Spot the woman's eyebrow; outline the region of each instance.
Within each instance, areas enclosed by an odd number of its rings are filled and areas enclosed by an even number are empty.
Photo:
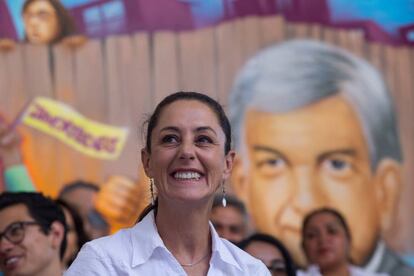
[[[174,126],[167,126],[163,128],[159,131],[161,132],[166,131],[170,131],[179,132],[179,128]]]
[[[196,130],[196,132],[209,131],[210,131],[217,135],[216,131],[212,128],[208,126],[200,126],[202,127],[197,127]]]

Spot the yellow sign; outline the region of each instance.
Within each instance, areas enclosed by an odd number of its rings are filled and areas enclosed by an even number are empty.
[[[21,119],[23,123],[57,138],[68,145],[85,154],[96,158],[107,159],[116,159],[121,152],[126,140],[128,133],[128,129],[124,127],[115,127],[90,120],[84,117],[71,107],[66,104],[57,101],[42,97],[37,97],[31,103],[24,112]]]

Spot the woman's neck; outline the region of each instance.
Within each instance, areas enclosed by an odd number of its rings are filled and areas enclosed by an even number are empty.
[[[337,265],[337,266],[324,269],[320,269],[321,274],[324,276],[351,276],[350,271],[348,263],[342,263],[344,264]]]
[[[209,215],[210,211],[207,205],[198,207],[191,206],[170,206],[160,200],[158,207],[157,214],[155,220],[158,232],[165,245],[181,264],[193,263],[204,256],[211,251],[211,239],[209,225]]]

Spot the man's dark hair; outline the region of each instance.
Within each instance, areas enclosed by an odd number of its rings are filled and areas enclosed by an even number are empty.
[[[80,189],[87,189],[98,192],[100,188],[99,187],[99,186],[91,182],[86,181],[82,180],[76,180],[67,184],[61,189],[59,193],[58,198],[61,198],[67,194],[75,190]]]
[[[296,267],[292,257],[287,249],[283,244],[283,243],[276,238],[270,235],[261,233],[255,233],[238,244],[239,247],[244,250],[248,247],[249,244],[255,241],[263,242],[271,245],[275,247],[280,252],[283,257],[285,263],[287,275],[292,276],[296,275]]]
[[[45,197],[43,194],[34,192],[23,192],[15,193],[9,192],[5,192],[0,194],[0,210],[16,205],[20,204],[25,205],[27,209],[29,214],[40,226],[43,233],[47,235],[49,233],[52,223],[56,221],[60,223],[64,228],[64,234],[63,239],[61,243],[60,250],[60,259],[62,259],[67,245],[67,241],[66,237],[67,227],[65,219],[64,214],[61,208],[55,201],[48,197]]]
[[[239,211],[243,216],[247,221],[247,211],[245,206],[243,202],[236,197],[231,195],[226,195],[226,206],[230,206],[233,207]],[[222,203],[223,197],[221,194],[218,194],[214,197],[212,209],[216,208],[217,207],[222,207]]]

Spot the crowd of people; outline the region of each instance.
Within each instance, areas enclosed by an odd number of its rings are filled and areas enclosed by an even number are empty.
[[[64,270],[66,275],[158,275],[272,275],[388,275],[384,274],[369,273],[354,265],[350,256],[351,244],[351,234],[346,220],[337,210],[326,207],[315,209],[306,216],[302,224],[302,248],[310,266],[299,269],[288,250],[278,238],[264,233],[255,233],[245,206],[237,197],[226,194],[225,182],[232,170],[235,153],[231,148],[231,134],[229,121],[220,105],[206,95],[194,92],[179,92],[170,95],[158,104],[147,125],[146,145],[141,154],[145,172],[150,179],[152,201],[142,213],[136,225],[109,236],[109,228],[104,218],[93,206],[93,198],[100,189],[92,183],[77,181],[66,186],[55,200],[33,191],[33,186],[16,149],[19,139],[17,133],[3,125],[0,134],[1,155],[5,168],[6,186],[13,190],[16,181],[22,183],[20,192],[3,192],[0,197],[0,269],[7,275],[61,275]],[[19,169],[19,171],[10,173],[10,169]]]
[[[340,50],[313,42],[299,41],[264,50],[247,63],[236,80],[230,99],[230,121],[219,103],[204,94],[193,92],[177,92],[166,97],[157,105],[146,125],[146,143],[141,152],[143,168],[149,180],[150,202],[146,208],[140,208],[148,202],[134,183],[121,176],[112,176],[107,186],[80,180],[65,184],[55,200],[38,193],[25,166],[19,147],[21,139],[17,131],[4,120],[0,120],[0,158],[5,191],[0,196],[0,270],[6,275],[119,275],[244,275],[355,276],[414,275],[383,242],[381,232],[391,223],[400,185],[401,153],[394,113],[388,93],[379,75],[366,63]],[[67,17],[58,1],[26,1],[22,12],[26,29],[26,40],[31,43],[53,44],[74,33],[69,20],[57,21]],[[114,232],[111,214],[129,213],[124,224],[131,226]],[[117,194],[119,200],[107,202],[108,194]],[[326,126],[341,125],[335,132],[326,131]],[[229,195],[227,183],[232,182],[233,191]],[[341,199],[332,185],[343,191]],[[290,143],[293,136],[296,142],[294,149]],[[233,138],[238,157],[232,147]],[[321,169],[313,170],[316,163]]]

